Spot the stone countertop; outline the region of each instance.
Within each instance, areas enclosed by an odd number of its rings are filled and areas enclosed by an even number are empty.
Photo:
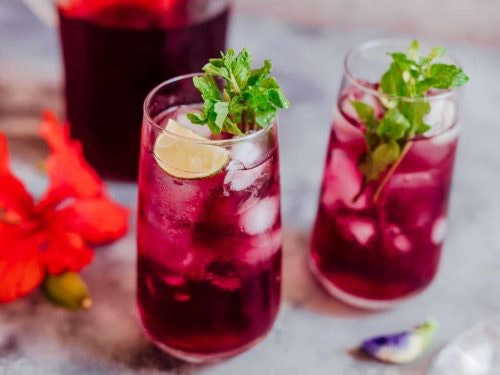
[[[451,52],[461,60],[471,79],[466,92],[462,115],[463,129],[451,203],[449,231],[440,272],[432,286],[419,296],[390,311],[369,313],[351,309],[328,297],[309,275],[305,263],[310,225],[314,216],[334,101],[340,81],[342,58],[348,48],[368,39],[386,36],[383,32],[372,30],[346,32],[336,28],[300,27],[283,21],[251,17],[237,14],[233,23],[230,44],[235,47],[248,46],[259,58],[272,57],[276,67],[275,71],[293,103],[292,109],[282,114],[280,134],[282,162],[283,209],[285,228],[284,297],[280,315],[270,335],[255,348],[235,358],[213,365],[199,367],[183,364],[162,354],[146,341],[138,325],[134,299],[135,234],[132,230],[124,240],[97,251],[95,262],[83,272],[92,292],[94,306],[89,312],[73,313],[54,308],[37,295],[0,307],[0,374],[146,374],[253,375],[258,374],[313,375],[412,375],[423,374],[431,356],[449,340],[478,321],[500,314],[500,234],[500,197],[497,192],[500,185],[500,130],[496,108],[500,98],[498,75],[500,52],[461,44],[450,45]],[[60,110],[59,69],[55,32],[37,23],[17,2],[0,0],[0,129],[8,134],[13,148],[15,172],[24,179],[35,194],[42,192],[46,182],[36,166],[44,153],[34,133],[40,109],[47,105]],[[369,335],[407,328],[423,320],[428,314],[436,318],[442,323],[442,329],[431,351],[420,361],[408,366],[387,366],[360,361],[349,354],[349,350]],[[135,207],[136,189],[134,184],[110,183],[110,191],[117,200]]]

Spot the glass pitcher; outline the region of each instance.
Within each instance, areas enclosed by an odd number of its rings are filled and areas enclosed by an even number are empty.
[[[225,47],[231,0],[61,0],[57,1],[25,0],[32,10],[48,23],[54,24],[58,20],[65,76],[66,115],[71,127],[71,135],[82,142],[85,155],[102,176],[123,179],[135,179],[137,175],[142,106],[147,93],[158,84],[166,79],[183,74],[199,71],[209,58],[218,56]]]

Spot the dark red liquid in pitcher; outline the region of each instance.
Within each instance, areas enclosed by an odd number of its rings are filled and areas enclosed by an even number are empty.
[[[142,118],[142,104],[148,92],[164,80],[179,75],[199,71],[209,58],[217,56],[225,47],[229,8],[225,6],[215,12],[209,6],[207,0],[172,1],[162,7],[152,5],[153,1],[132,2],[116,1],[83,1],[59,7],[60,27],[66,82],[66,102],[67,118],[71,125],[72,136],[82,141],[85,155],[90,162],[103,176],[124,179],[136,179],[138,166],[140,133]]]

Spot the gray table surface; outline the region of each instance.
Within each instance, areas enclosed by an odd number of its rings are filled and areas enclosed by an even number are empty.
[[[449,231],[440,272],[432,286],[421,295],[389,311],[369,313],[351,309],[328,297],[314,281],[305,267],[309,228],[314,216],[333,106],[341,75],[341,60],[348,48],[368,39],[385,36],[382,32],[366,30],[349,32],[330,28],[302,27],[277,20],[236,15],[232,28],[230,44],[235,47],[248,46],[259,59],[271,56],[276,66],[276,73],[293,103],[292,109],[282,115],[280,134],[282,161],[283,210],[285,228],[284,297],[278,320],[270,335],[257,347],[233,359],[214,365],[197,367],[183,364],[162,354],[148,343],[139,328],[134,301],[135,234],[132,229],[126,238],[97,252],[95,262],[83,272],[90,286],[95,304],[89,312],[73,313],[54,308],[37,295],[0,307],[0,374],[198,374],[202,375],[297,374],[328,374],[405,375],[422,374],[433,354],[449,340],[477,321],[500,314],[500,197],[498,193],[500,182],[500,129],[498,117],[500,52],[458,43],[450,46],[452,53],[459,57],[472,79],[466,93],[462,114],[463,128],[452,198]],[[9,135],[13,147],[15,171],[24,179],[35,194],[42,193],[46,180],[36,167],[43,150],[34,134],[40,109],[48,105],[60,111],[59,62],[55,31],[46,28],[29,15],[16,1],[0,1],[0,129]],[[387,366],[361,361],[348,354],[350,350],[368,335],[407,328],[423,320],[428,314],[441,321],[442,329],[431,351],[416,363],[406,366]],[[135,207],[136,185],[111,182],[110,191],[117,200]]]

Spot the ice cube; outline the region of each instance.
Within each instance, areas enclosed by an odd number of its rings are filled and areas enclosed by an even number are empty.
[[[242,214],[242,225],[245,232],[251,235],[262,233],[271,229],[277,220],[279,213],[280,203],[278,197],[268,197],[258,201],[253,207]]]
[[[250,169],[255,166],[259,164],[259,162],[264,156],[262,151],[258,144],[253,142],[241,142],[235,144],[231,149],[231,156],[232,160],[236,161],[242,164],[246,169]]]
[[[421,227],[431,225],[436,211],[440,209],[440,205],[444,204],[443,199],[441,195],[442,189],[438,188],[440,182],[437,177],[430,171],[407,173],[395,174],[390,180],[386,188],[387,204],[387,215],[389,222],[408,227]]]
[[[185,285],[186,281],[184,277],[180,275],[176,274],[173,274],[169,273],[169,274],[165,276],[162,278],[165,283],[170,286],[177,287],[179,287]]]
[[[207,268],[207,279],[210,280],[211,284],[219,288],[224,289],[229,291],[233,291],[241,287],[241,276],[237,271],[236,273],[235,263],[227,260],[217,260],[210,264]]]
[[[435,145],[450,145],[458,140],[458,137],[460,132],[460,128],[459,124],[455,124],[455,125],[439,134],[431,138],[431,143]]]
[[[383,113],[384,109],[381,103],[376,95],[370,94],[363,90],[353,85],[346,88],[342,93],[341,105],[342,112],[349,116],[353,119],[357,120],[358,116],[352,104],[352,101],[360,101],[366,104],[372,108],[376,117],[380,117]],[[361,84],[375,91],[376,91],[376,87],[372,85],[367,82],[360,81],[360,85]]]
[[[322,199],[323,204],[329,209],[333,209],[337,202],[340,201],[351,208],[360,209],[365,208],[367,203],[365,195],[360,196],[356,201],[352,201],[358,193],[362,183],[362,176],[354,162],[342,149],[334,149],[331,154],[330,158],[330,162],[326,169],[325,178],[325,188]]]
[[[194,124],[187,118],[187,114],[191,112],[192,111],[178,111],[177,114],[177,118],[176,116],[175,121],[187,128],[191,130],[205,138],[209,139],[212,133],[208,127],[209,126],[201,126]]]
[[[183,273],[190,267],[194,260],[194,255],[188,246],[169,246],[167,245],[165,250],[161,256],[161,261],[171,270],[176,272]]]
[[[270,233],[260,235],[255,237],[250,241],[250,245],[240,247],[237,255],[238,260],[248,265],[253,265],[267,261],[281,249],[282,245],[282,237],[281,228]]]
[[[272,173],[272,163],[268,161],[260,165],[250,169],[245,169],[244,165],[239,161],[233,160],[228,167],[228,171],[224,180],[224,193],[226,196],[230,194],[230,191],[241,191],[253,188],[256,190],[259,188],[259,182],[264,182],[268,180]]]
[[[366,245],[371,240],[375,233],[375,227],[374,223],[370,220],[353,220],[349,222],[349,230],[353,235],[358,242],[362,245]]]
[[[174,299],[179,302],[188,302],[190,299],[191,301],[191,295],[187,293],[178,292],[180,293],[174,293]]]
[[[166,221],[182,221],[187,223],[191,223],[195,221],[199,213],[201,203],[207,198],[211,191],[209,186],[203,191],[202,186],[198,181],[177,180],[170,177],[167,177],[160,180],[148,191],[155,192],[153,196],[143,199],[144,202],[149,202],[149,206],[145,208],[149,215],[156,216],[155,225],[163,226]]]
[[[338,229],[340,233],[343,238],[349,241],[355,241],[361,246],[365,246],[374,238],[376,233],[375,222],[369,218],[365,218],[354,214],[350,215],[337,216],[335,220]]]
[[[445,238],[447,223],[447,219],[444,217],[440,217],[435,221],[432,229],[432,233],[431,238],[433,243],[436,245],[442,244]]]
[[[434,360],[428,375],[496,375],[500,374],[500,327],[496,324],[492,322],[481,322],[470,330],[460,335],[445,347]]]
[[[241,279],[233,275],[234,276],[216,276],[211,280],[211,284],[219,288],[224,289],[229,291],[233,291],[236,290],[241,287]]]
[[[432,128],[425,134],[431,136],[442,133],[451,128],[456,123],[457,117],[456,103],[454,101],[447,99],[436,99],[430,101],[431,109],[430,113],[424,119],[427,124],[429,124]]]
[[[339,141],[344,142],[350,142],[358,140],[363,141],[363,135],[360,129],[355,126],[344,118],[337,110],[334,116],[335,119],[334,122],[335,135]]]
[[[396,255],[396,254],[409,252],[412,248],[412,244],[409,238],[402,232],[401,228],[393,224],[389,224],[386,228],[384,233],[384,237],[385,247],[387,251],[392,252]]]
[[[407,252],[411,250],[412,246],[412,245],[408,237],[402,234],[398,234],[400,235],[395,236],[393,240],[393,244],[396,249],[402,252]]]

